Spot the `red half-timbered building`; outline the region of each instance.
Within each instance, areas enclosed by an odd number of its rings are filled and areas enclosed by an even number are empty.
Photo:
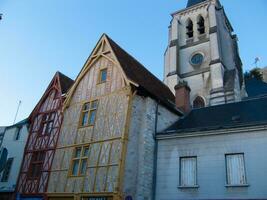
[[[23,162],[21,166],[20,173],[17,184],[17,194],[20,199],[46,199],[45,193],[47,189],[51,166],[54,156],[60,130],[63,118],[63,102],[68,89],[72,86],[73,82],[71,79],[59,72],[57,72],[39,102],[34,109],[29,118],[30,127],[29,131],[29,135],[25,149]]]

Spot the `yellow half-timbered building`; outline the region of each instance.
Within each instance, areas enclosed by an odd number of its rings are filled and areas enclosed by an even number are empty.
[[[177,119],[181,113],[174,106],[175,97],[168,88],[135,59],[104,34],[89,57],[70,90],[64,104],[64,118],[51,171],[47,195],[50,200],[71,199],[101,200],[130,199],[139,199],[136,197],[143,197],[143,199],[151,199],[153,195],[155,152],[155,132],[165,128]]]

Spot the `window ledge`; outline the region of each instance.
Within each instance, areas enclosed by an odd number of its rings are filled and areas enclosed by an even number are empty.
[[[228,188],[231,187],[249,187],[249,184],[239,184],[241,185],[237,184],[235,185],[226,185],[224,186]]]
[[[199,185],[196,185],[192,186],[178,186],[178,189],[195,189],[199,188]]]

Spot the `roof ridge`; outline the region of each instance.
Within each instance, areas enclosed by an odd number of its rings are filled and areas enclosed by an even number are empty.
[[[107,38],[109,41],[110,42],[111,42],[119,48],[124,53],[136,62],[144,68],[140,68],[143,70],[144,70],[151,75],[158,81],[162,83],[164,87],[168,90],[170,90],[168,86],[164,84],[164,82],[157,77],[151,72],[140,62],[134,57],[125,50],[113,40],[106,34],[104,34]],[[111,44],[111,48],[113,48],[112,46]],[[116,54],[115,50],[114,53]]]

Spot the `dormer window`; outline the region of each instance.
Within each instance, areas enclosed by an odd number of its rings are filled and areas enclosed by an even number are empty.
[[[193,38],[194,34],[193,27],[193,23],[191,19],[188,19],[187,22],[187,27],[186,25],[187,32],[188,33],[186,33],[188,38]]]
[[[205,32],[205,21],[203,17],[201,16],[199,16],[198,19],[198,24],[197,22],[198,26],[198,30],[199,34],[204,34]]]

